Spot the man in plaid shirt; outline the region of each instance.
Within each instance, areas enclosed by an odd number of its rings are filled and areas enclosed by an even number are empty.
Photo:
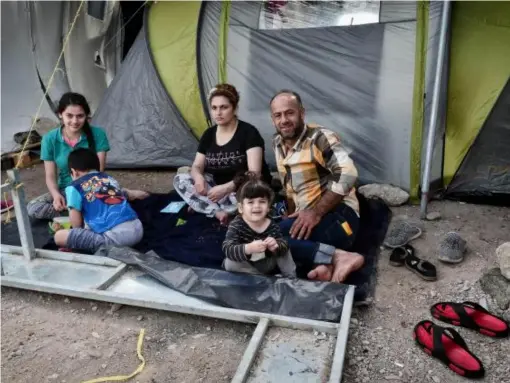
[[[305,113],[300,96],[296,92],[284,90],[277,93],[270,102],[271,116],[277,132],[273,140],[273,144],[279,175],[285,191],[289,208],[288,217],[282,221],[280,225],[283,235],[289,237],[289,243],[295,263],[310,271],[307,275],[309,279],[337,282],[343,282],[349,274],[363,266],[364,258],[359,254],[348,251],[354,242],[359,225],[359,206],[354,187],[358,176],[357,169],[336,133],[320,126],[305,124],[304,119]]]

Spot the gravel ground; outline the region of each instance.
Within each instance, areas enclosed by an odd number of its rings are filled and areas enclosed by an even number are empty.
[[[254,326],[151,310],[110,304],[7,288],[2,288],[1,307],[2,331],[1,354],[1,376],[5,382],[75,382],[113,374],[129,374],[139,365],[135,350],[138,333],[142,327],[146,330],[144,353],[147,363],[144,371],[133,380],[140,383],[173,382],[227,382],[232,378]],[[425,234],[414,242],[418,256],[433,262],[438,268],[439,278],[437,282],[425,282],[405,268],[394,268],[388,264],[388,252],[383,251],[378,264],[378,281],[375,300],[371,306],[354,309],[343,382],[419,382],[450,383],[466,381],[419,350],[412,341],[412,328],[421,319],[432,319],[428,311],[432,304],[444,300],[486,300],[477,282],[485,270],[496,265],[494,251],[499,244],[510,240],[510,209],[472,205],[444,201],[431,203],[430,211],[441,212],[442,220],[422,223]],[[510,382],[510,340],[495,340],[459,327],[460,332],[474,353],[480,357],[486,368],[486,382],[499,383]],[[173,172],[167,171],[112,171],[124,186],[162,192],[170,190]],[[435,251],[442,236],[452,230],[458,231],[467,241],[469,248],[465,261],[456,266],[444,265],[435,260]],[[42,165],[21,171],[29,199],[45,190]],[[405,216],[414,221],[419,216],[417,207],[406,206],[394,209],[395,216]],[[317,381],[324,381],[325,377],[317,376]]]

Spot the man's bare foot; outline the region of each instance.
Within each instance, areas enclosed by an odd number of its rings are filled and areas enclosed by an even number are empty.
[[[307,274],[308,279],[322,281],[330,281],[333,274],[333,266],[329,265],[321,265],[319,266],[318,266]]]
[[[340,249],[336,249],[335,254],[333,258],[333,271],[332,275],[331,282],[341,283],[347,278],[349,274],[359,269],[363,266],[364,262],[364,257],[358,253],[348,252]]]

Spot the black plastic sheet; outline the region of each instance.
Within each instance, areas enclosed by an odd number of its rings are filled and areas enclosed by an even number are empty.
[[[156,253],[150,252],[143,254],[128,248],[113,247],[101,250],[98,254],[138,267],[167,286],[185,294],[220,306],[244,310],[326,321],[340,321],[344,298],[349,286],[334,283],[316,282],[299,279],[292,279],[234,273],[212,269],[196,267],[192,267],[175,262],[161,259]]]

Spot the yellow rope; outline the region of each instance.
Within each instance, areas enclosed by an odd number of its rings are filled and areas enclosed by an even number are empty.
[[[145,360],[142,354],[142,348],[145,329],[141,329],[140,332],[137,344],[137,354],[139,359],[141,363],[135,371],[129,375],[120,375],[116,376],[106,377],[97,378],[92,380],[84,381],[81,383],[94,383],[120,381],[126,381],[132,378],[138,374],[144,369],[145,365]]]
[[[34,118],[27,137],[22,149],[16,165],[14,169],[18,169],[20,164],[22,160],[22,154],[28,144],[30,136],[38,119],[40,112],[53,81],[55,74],[58,70],[58,66],[63,55],[73,29],[76,23],[81,10],[86,0],[81,0],[80,5],[71,24],[68,32],[64,41],[63,47],[58,58],[54,69],[48,82],[46,90],[42,98]]]

